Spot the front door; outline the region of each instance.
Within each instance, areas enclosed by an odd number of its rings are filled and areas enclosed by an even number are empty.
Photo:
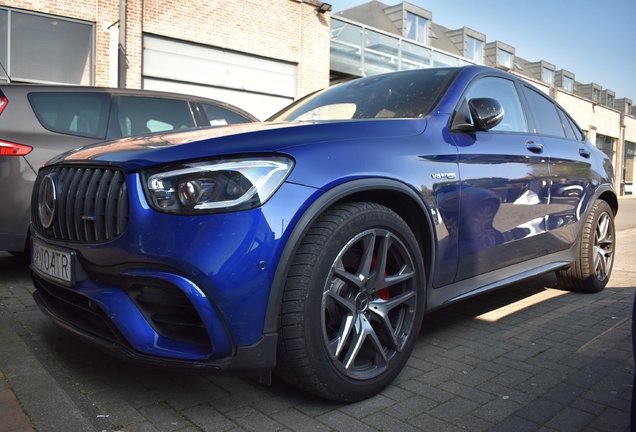
[[[549,198],[550,173],[548,152],[536,135],[529,132],[525,113],[515,83],[507,78],[490,76],[481,78],[471,84],[465,96],[466,100],[483,97],[495,98],[504,107],[504,117],[501,123],[490,131],[458,132],[453,134],[459,153],[459,170],[461,181],[461,198],[458,224],[459,236],[459,258],[455,282],[460,281],[537,257],[545,253],[541,238],[546,232],[545,220]]]

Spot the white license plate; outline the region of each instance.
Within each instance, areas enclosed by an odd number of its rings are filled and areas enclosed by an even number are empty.
[[[72,255],[68,252],[64,251],[44,245],[33,240],[32,263],[37,272],[43,275],[65,284],[66,285],[71,285],[73,280],[73,266]]]

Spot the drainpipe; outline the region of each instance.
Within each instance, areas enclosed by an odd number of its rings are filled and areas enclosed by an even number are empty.
[[[616,162],[615,173],[615,185],[619,196],[624,196],[624,180],[625,146],[625,128],[626,130],[625,121],[625,113],[621,111],[620,116],[619,131],[619,138],[617,146]]]
[[[118,88],[126,88],[126,72],[127,68],[126,55],[126,18],[127,0],[120,0],[120,9],[119,32],[119,38],[118,61],[119,68],[118,72]]]

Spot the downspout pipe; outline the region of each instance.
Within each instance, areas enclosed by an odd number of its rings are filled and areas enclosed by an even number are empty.
[[[126,72],[127,68],[126,55],[126,18],[127,0],[120,0],[120,9],[119,32],[118,62],[118,88],[126,88]]]

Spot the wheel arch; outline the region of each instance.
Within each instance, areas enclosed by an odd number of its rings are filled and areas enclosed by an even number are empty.
[[[430,214],[423,200],[414,190],[402,183],[388,179],[360,179],[341,184],[329,190],[315,201],[304,213],[294,228],[284,248],[275,273],[268,301],[264,323],[263,333],[271,333],[277,331],[279,309],[282,301],[285,282],[291,263],[300,243],[308,230],[321,214],[336,203],[359,201],[371,202],[383,205],[397,213],[407,224],[417,239],[424,261],[425,275],[427,283],[433,266],[434,236],[433,227]]]
[[[597,199],[601,199],[607,202],[612,210],[615,217],[618,211],[618,199],[614,191],[615,190],[607,189],[600,192],[596,198]]]

